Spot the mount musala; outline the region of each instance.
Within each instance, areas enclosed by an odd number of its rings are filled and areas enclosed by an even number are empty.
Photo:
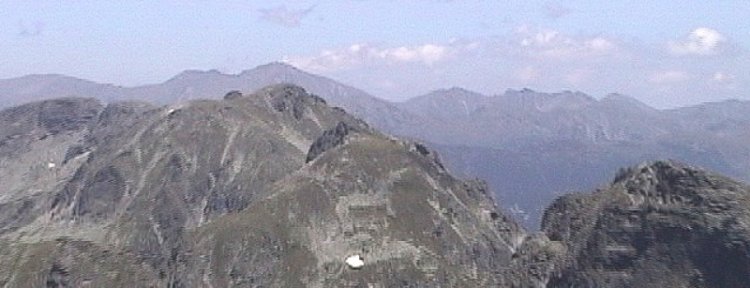
[[[543,233],[527,233],[499,210],[482,182],[458,180],[447,172],[434,152],[421,144],[390,137],[296,86],[275,84],[248,95],[232,92],[222,100],[198,100],[159,108],[140,102],[113,103],[105,106],[93,99],[66,98],[33,103],[0,111],[0,263],[0,286],[7,287],[605,287],[743,287],[750,283],[748,215],[750,191],[742,184],[673,162],[648,163],[622,173],[611,186],[589,195],[572,195],[561,198],[546,212]],[[357,254],[365,265],[354,270],[344,261]]]

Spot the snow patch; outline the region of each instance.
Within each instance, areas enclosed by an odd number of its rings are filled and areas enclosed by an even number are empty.
[[[345,261],[348,266],[353,269],[359,269],[363,267],[364,265],[364,259],[358,254],[357,254],[347,257]]]

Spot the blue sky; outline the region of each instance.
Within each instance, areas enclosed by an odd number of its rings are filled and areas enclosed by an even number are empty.
[[[435,0],[325,1],[0,1],[0,79],[42,73],[59,73],[97,81],[130,86],[163,81],[185,69],[214,69],[233,74],[272,61],[285,61],[310,72],[328,76],[387,99],[400,100],[436,89],[458,86],[488,94],[526,87],[542,91],[579,90],[598,97],[614,92],[630,95],[656,107],[669,107],[730,98],[750,99],[750,24],[750,1],[441,1]]]

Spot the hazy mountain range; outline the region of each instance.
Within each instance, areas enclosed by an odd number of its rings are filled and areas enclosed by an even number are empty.
[[[520,91],[510,90],[503,94],[489,97],[459,89],[449,89],[434,92],[399,104],[401,108],[429,120],[405,129],[406,134],[433,142],[453,171],[486,179],[505,205],[515,205],[529,213],[533,223],[543,207],[556,195],[571,191],[591,189],[605,182],[608,171],[654,159],[675,159],[692,163],[744,180],[750,180],[750,112],[750,101],[728,101],[670,110],[656,110],[630,97],[614,94],[599,100],[579,92],[541,93],[526,89]]]
[[[502,205],[515,214],[529,227],[537,227],[544,207],[556,197],[566,192],[588,190],[607,182],[614,169],[656,159],[674,159],[696,164],[739,179],[750,180],[750,136],[750,101],[727,101],[669,110],[658,110],[627,96],[615,94],[597,99],[580,92],[541,93],[529,89],[509,90],[502,94],[487,96],[459,88],[440,90],[399,103],[392,103],[327,78],[307,73],[282,63],[270,63],[235,75],[223,74],[217,71],[185,71],[163,83],[129,88],[97,83],[58,75],[36,75],[0,81],[0,105],[9,106],[35,100],[67,96],[94,97],[103,101],[143,100],[158,104],[175,103],[191,99],[216,98],[231,90],[249,92],[270,84],[285,83],[295,84],[325,98],[331,105],[339,106],[383,131],[424,141],[438,150],[448,168],[459,175],[486,179]]]

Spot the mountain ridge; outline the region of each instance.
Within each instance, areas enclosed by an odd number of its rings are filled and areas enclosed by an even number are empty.
[[[8,78],[0,79],[0,83],[6,82],[23,81],[31,79],[36,81],[41,80],[49,80],[49,77],[59,80],[79,81],[99,85],[128,89],[137,88],[145,86],[154,86],[170,82],[188,76],[210,75],[231,78],[249,78],[260,72],[264,72],[274,74],[280,76],[298,73],[303,74],[330,81],[336,82],[335,80],[306,72],[294,66],[282,61],[276,61],[259,65],[253,68],[243,70],[236,74],[230,73],[225,73],[215,69],[201,70],[203,69],[190,69],[184,70],[161,82],[141,84],[139,85],[119,85],[115,83],[104,83],[58,73],[31,74]],[[678,110],[686,108],[700,106],[713,103],[736,102],[749,102],[748,100],[734,99],[728,99],[716,101],[696,103],[680,107],[663,109],[655,108],[631,96],[618,93],[610,93],[598,99],[579,91],[562,90],[558,92],[539,92],[529,88],[515,89],[507,89],[504,93],[487,95],[473,91],[469,89],[457,86],[452,86],[445,88],[439,88],[422,95],[418,95],[402,101],[390,101],[379,98],[382,101],[393,103],[399,103],[406,102],[433,94],[444,92],[454,92],[461,91],[461,93],[474,94],[488,98],[493,98],[507,94],[520,95],[527,94],[550,95],[583,95],[599,101],[606,99],[610,100],[614,97],[636,104],[641,104],[660,111]],[[363,94],[368,94],[365,92],[349,85],[341,84],[344,86],[358,90]],[[238,89],[226,88],[224,92]],[[252,92],[254,89],[245,89],[245,92]],[[293,81],[289,81],[289,84],[298,84]],[[56,98],[53,94],[46,97]],[[113,100],[129,100],[126,98]],[[94,95],[78,95],[81,96],[96,96]],[[6,104],[4,106],[16,106]],[[205,98],[215,97],[214,95]]]
[[[422,141],[438,148],[447,167],[460,176],[485,178],[507,208],[530,213],[518,217],[531,219],[525,225],[531,228],[538,227],[542,209],[559,193],[592,189],[607,179],[607,171],[649,160],[672,158],[701,165],[739,179],[750,180],[750,160],[750,151],[745,144],[750,139],[749,101],[727,101],[666,110],[655,109],[629,96],[614,94],[598,99],[577,91],[542,93],[530,89],[508,90],[503,94],[487,96],[458,87],[438,90],[405,102],[389,102],[324,77],[308,73],[284,63],[274,62],[234,74],[224,74],[218,71],[190,70],[163,83],[131,88],[108,86],[77,93],[69,93],[59,87],[33,97],[50,97],[55,95],[78,94],[92,96],[105,100],[127,99],[156,102],[159,106],[199,98],[218,99],[229,90],[249,93],[266,85],[292,82],[326,98],[331,105],[340,107],[362,119],[374,127],[391,134]],[[492,171],[510,171],[520,177],[506,177]],[[564,176],[559,173],[560,169],[579,172]],[[5,95],[0,84],[0,97]]]

